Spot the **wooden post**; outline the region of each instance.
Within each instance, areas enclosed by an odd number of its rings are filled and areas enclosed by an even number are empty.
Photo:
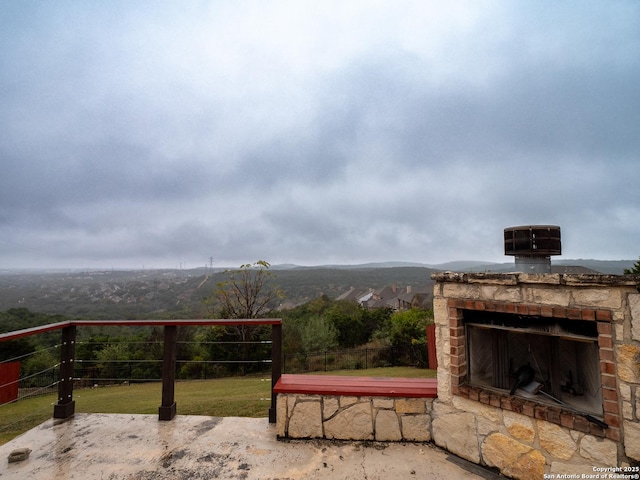
[[[172,420],[176,414],[176,404],[174,398],[175,388],[177,337],[177,326],[172,326],[166,325],[164,328],[164,347],[162,377],[162,403],[159,409],[159,421],[166,421]]]
[[[60,358],[60,376],[58,386],[58,401],[54,408],[54,412],[53,417],[59,419],[65,419],[74,415],[75,411],[75,402],[73,399],[73,383],[76,331],[76,326],[69,326],[62,329],[62,342]]]
[[[276,423],[277,417],[276,409],[277,401],[277,396],[274,392],[274,388],[281,375],[282,369],[282,324],[274,324],[272,327],[272,373],[271,396],[271,406],[269,410],[269,423]]]

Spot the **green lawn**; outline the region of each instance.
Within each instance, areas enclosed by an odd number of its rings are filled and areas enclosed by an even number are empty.
[[[258,417],[267,417],[270,405],[270,376],[262,377],[239,377],[197,381],[177,382],[175,396],[178,414],[187,415]],[[75,390],[74,395],[77,413],[114,413],[157,414],[161,399],[161,383],[146,383],[129,385]],[[0,444],[3,444],[52,417],[56,394],[44,397],[32,398],[0,406]],[[390,367],[377,369],[328,372],[318,374],[360,376],[430,378],[435,377],[435,371],[405,367]]]

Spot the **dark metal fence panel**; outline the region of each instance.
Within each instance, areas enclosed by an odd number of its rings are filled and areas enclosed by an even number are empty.
[[[282,373],[301,373],[321,371],[354,370],[395,366],[408,366],[422,368],[428,368],[427,344],[419,344],[402,347],[390,347],[317,352],[312,354],[284,354],[282,360]],[[75,379],[78,386],[87,387],[98,385],[160,381],[162,360],[114,360],[109,362],[77,359],[75,371]],[[272,363],[268,356],[263,353],[255,356],[252,360],[237,359],[233,360],[197,360],[177,359],[177,378],[181,380],[204,380],[238,375],[242,364],[246,366],[249,374],[269,374],[272,368]],[[271,347],[270,342],[265,342],[264,347]]]
[[[49,395],[57,392],[57,388],[58,380],[60,375],[59,366],[55,365],[48,369],[42,370],[35,372],[22,372],[19,382],[18,396],[17,400],[34,397]]]
[[[408,366],[422,368],[427,368],[428,364],[427,348],[426,344],[418,344],[409,346],[345,350],[320,352],[309,354],[300,353],[296,354],[285,354],[283,360],[283,373],[301,373],[322,371],[351,370],[398,366]]]

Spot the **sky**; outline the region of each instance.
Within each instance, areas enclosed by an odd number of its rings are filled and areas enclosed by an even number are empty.
[[[202,266],[236,266],[258,260],[306,265],[401,261],[437,264],[454,260],[513,261],[503,253],[503,228],[520,225],[550,224],[562,227],[563,258],[638,259],[640,248],[640,4],[636,1],[357,1],[64,1],[0,1],[0,268],[194,268]]]

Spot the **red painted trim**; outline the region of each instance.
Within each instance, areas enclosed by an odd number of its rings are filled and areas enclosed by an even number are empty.
[[[18,396],[19,388],[20,361],[15,361],[13,362],[8,362],[0,363],[0,405],[17,400]]]
[[[223,326],[246,325],[282,325],[282,319],[269,318],[267,319],[197,319],[175,320],[74,320],[45,325],[11,332],[0,334],[0,342],[24,337],[61,329],[71,326]]]
[[[428,362],[429,369],[437,370],[438,365],[437,361],[436,340],[436,327],[435,323],[434,323],[427,326],[426,329],[427,344]]]
[[[77,326],[222,326],[245,325],[277,325],[282,323],[282,319],[246,319],[242,320],[236,319],[187,319],[185,320],[88,320],[74,320],[70,323]]]
[[[410,398],[437,398],[437,379],[429,378],[425,379],[411,378],[364,377],[286,374],[281,376],[274,388],[274,393],[290,393],[324,395],[369,396],[399,397]]]
[[[66,321],[67,322],[62,322],[51,324],[5,333],[0,335],[0,342],[8,340],[11,340],[47,332],[61,329],[70,326],[72,322]]]

